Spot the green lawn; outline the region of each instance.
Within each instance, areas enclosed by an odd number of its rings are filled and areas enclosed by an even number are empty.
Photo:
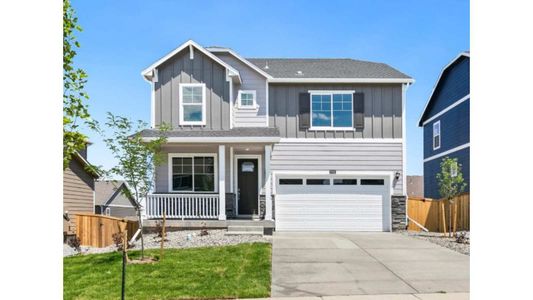
[[[127,265],[126,298],[131,299],[224,298],[270,297],[271,274],[271,245],[264,243],[254,243],[231,246],[185,249],[166,249],[163,260],[153,264],[135,265]],[[77,256],[64,258],[64,299],[120,299],[121,287],[121,253],[112,253]],[[128,253],[131,258],[139,258],[140,251],[132,251]],[[148,250],[144,252],[157,257],[160,250]]]

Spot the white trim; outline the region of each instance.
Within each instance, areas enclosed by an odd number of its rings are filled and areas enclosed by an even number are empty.
[[[272,184],[271,177],[272,179],[271,170],[271,161],[272,145],[264,145],[264,153],[265,175],[265,183],[264,187],[265,193],[265,220],[273,220],[272,207]]]
[[[470,54],[467,52],[462,52],[443,68],[436,81],[428,99],[424,108],[419,118],[418,124],[420,124],[428,106],[439,83],[441,78],[446,70],[454,63],[460,58],[463,56],[470,57]]]
[[[385,138],[381,139],[377,138],[371,138],[367,139],[359,138],[280,138],[279,142],[282,143],[338,143],[347,144],[354,143],[352,144],[365,143],[403,143],[404,140],[400,138]]]
[[[110,216],[111,214],[111,209],[108,207],[105,208],[105,213],[103,213],[107,216]]]
[[[351,90],[336,90],[332,91],[326,90],[311,90],[307,92],[309,92],[310,96],[309,100],[310,102],[310,128],[307,130],[318,131],[332,130],[335,131],[345,131],[349,130],[351,131],[355,130],[353,126],[354,125],[353,114],[354,109],[353,105],[354,99],[353,95],[355,91]],[[333,125],[334,119],[333,96],[338,94],[346,95],[346,94],[350,95],[351,99],[351,126],[341,127],[336,127]],[[314,95],[331,95],[330,102],[330,110],[331,114],[330,126],[313,126],[313,99],[312,99]]]
[[[194,52],[192,44],[190,45],[189,46],[190,55],[189,56],[190,60],[193,60],[194,58]]]
[[[230,146],[230,162],[229,160],[230,166],[230,193],[234,193],[233,179],[234,167],[234,147],[232,146]]]
[[[280,137],[276,137],[272,136],[273,137],[171,137],[167,138],[167,143],[275,143],[280,141]],[[141,139],[145,142],[153,141],[159,138],[157,137],[144,137]]]
[[[238,93],[237,103],[237,107],[240,109],[251,109],[255,110],[259,109],[259,106],[257,104],[257,99],[256,90],[239,90]],[[241,102],[242,100],[241,98],[243,93],[248,94],[252,94],[253,96],[253,102],[251,106],[249,105],[243,106]]]
[[[266,108],[266,127],[270,126],[269,125],[269,84],[267,80],[265,83],[265,88]]]
[[[276,83],[414,83],[416,80],[409,78],[273,78],[268,80],[269,82]]]
[[[462,103],[470,99],[470,94],[469,94],[458,100],[449,106],[442,110],[441,111],[425,121],[423,121],[425,122],[421,125],[424,126],[445,113]]]
[[[330,94],[345,94],[349,93],[351,94],[355,93],[355,90],[308,90],[308,93],[313,94],[327,95]]]
[[[212,53],[208,51],[204,48],[192,40],[188,40],[180,46],[169,53],[142,71],[140,74],[150,81],[151,75],[152,70],[156,68],[163,63],[182,50],[187,47],[191,45],[198,49],[204,54],[218,63],[223,66],[230,71],[230,76],[237,76],[240,82],[241,81],[239,72],[234,68],[230,65],[226,63]]]
[[[206,125],[206,83],[179,83],[179,125]],[[183,96],[183,87],[202,87],[202,121],[184,121]],[[188,105],[198,105],[196,104],[185,104]]]
[[[244,58],[242,57],[232,50],[228,48],[220,48],[206,47],[206,51],[207,50],[211,52],[227,52],[229,53],[239,60],[265,77],[269,79],[273,77],[267,73],[259,68],[259,67],[253,64]]]
[[[150,82],[151,88],[151,128],[155,128],[155,115],[156,111],[155,104],[155,86],[154,82]]]
[[[235,168],[234,176],[235,188],[234,188],[236,200],[236,215],[239,216],[238,206],[239,202],[238,178],[238,159],[258,159],[258,184],[257,201],[258,213],[259,215],[260,203],[260,199],[262,179],[262,160],[260,154],[236,154],[234,161],[234,170]]]
[[[104,205],[107,207],[111,207],[124,208],[135,208],[132,204],[131,206],[123,205],[119,205],[112,204],[108,205]]]
[[[193,194],[204,193],[202,194],[209,193],[218,193],[219,189],[217,177],[218,171],[218,161],[217,157],[218,157],[217,153],[168,153],[167,168],[168,166],[168,187],[167,189],[168,193],[174,193]],[[172,188],[173,184],[172,183],[172,158],[179,157],[188,157],[193,158],[193,162],[195,157],[214,157],[214,191],[186,191],[180,190],[174,191]],[[194,168],[193,171],[193,178],[192,187],[194,190]]]
[[[441,148],[441,127],[440,120],[432,124],[432,140],[433,150],[437,150]],[[435,137],[436,137],[438,136],[438,147],[435,146]],[[438,128],[438,135],[436,135],[435,133],[435,129],[436,125]]]
[[[233,95],[233,84],[228,75],[227,78],[227,79],[229,87],[229,94],[230,100],[229,98],[230,106],[230,128],[231,130],[234,126],[233,121],[234,105],[233,100],[234,102]]]
[[[406,171],[407,165],[406,132],[406,103],[407,105],[406,97],[407,91],[409,87],[409,84],[403,84],[402,87],[402,104],[401,102],[402,108],[402,139],[406,139],[402,143],[402,194],[406,196],[407,194],[407,173]],[[406,201],[406,207],[408,202]]]
[[[218,150],[219,158],[218,162],[219,168],[218,180],[219,184],[219,220],[226,220],[226,203],[225,198],[226,194],[225,173],[225,145],[219,145]],[[216,178],[217,178],[215,175],[215,182],[217,181]]]
[[[469,147],[471,143],[467,143],[462,145],[451,149],[440,153],[424,159],[424,163],[441,157],[452,153]]]

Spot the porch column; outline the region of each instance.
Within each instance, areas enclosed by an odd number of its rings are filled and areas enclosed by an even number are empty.
[[[271,173],[270,166],[272,147],[271,145],[265,145],[264,159],[265,165],[265,216],[265,220],[272,220],[272,199],[271,186],[272,182],[271,177],[272,179]]]
[[[225,145],[219,145],[218,154],[218,160],[219,164],[218,173],[219,180],[218,184],[219,194],[219,220],[226,220],[226,215],[225,192]]]

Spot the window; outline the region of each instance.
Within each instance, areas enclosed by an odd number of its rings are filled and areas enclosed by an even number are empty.
[[[353,91],[323,92],[317,91],[315,92],[311,92],[311,129],[324,129],[328,128],[339,129],[353,129]]]
[[[361,185],[384,185],[384,180],[382,179],[361,179]]]
[[[175,156],[170,158],[172,162],[171,169],[171,191],[176,192],[180,191],[187,192],[215,192],[215,156]]]
[[[257,108],[256,103],[256,92],[255,90],[247,91],[243,90],[239,91],[239,97],[238,106],[242,108]]]
[[[111,214],[111,210],[109,207],[105,209],[105,215],[110,216]]]
[[[206,125],[206,119],[205,115],[206,109],[206,101],[205,84],[180,84],[180,92],[179,96],[180,104],[180,112],[179,116],[181,125]]]
[[[301,179],[279,179],[279,184],[282,185],[301,185],[303,184],[303,180]]]
[[[334,179],[334,185],[357,185],[357,179]]]
[[[306,182],[307,185],[330,185],[330,180],[328,179],[307,179]]]
[[[440,121],[438,121],[433,124],[433,150],[436,150],[440,148],[441,142],[440,123]]]

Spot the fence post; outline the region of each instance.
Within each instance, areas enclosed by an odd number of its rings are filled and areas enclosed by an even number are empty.
[[[439,201],[441,205],[442,218],[442,222],[444,235],[445,237],[447,233],[446,228],[446,220],[445,209],[444,200],[442,199]]]

